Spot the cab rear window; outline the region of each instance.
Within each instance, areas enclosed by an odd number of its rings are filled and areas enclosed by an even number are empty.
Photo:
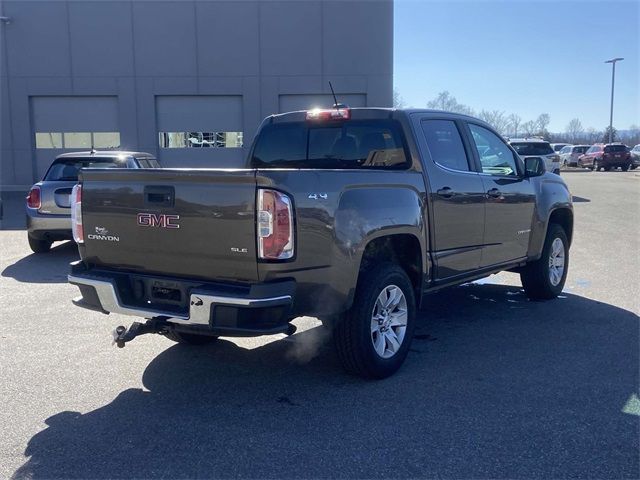
[[[392,120],[353,120],[342,122],[331,122],[321,125],[304,122],[273,124],[264,127],[257,138],[251,159],[251,166],[257,168],[303,168],[326,169],[402,169],[408,166],[400,125]]]

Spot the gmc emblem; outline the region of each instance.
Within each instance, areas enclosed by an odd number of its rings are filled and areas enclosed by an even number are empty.
[[[177,215],[157,214],[150,213],[137,213],[137,224],[138,226],[167,228],[172,229],[176,229],[181,228],[177,222],[181,216]]]

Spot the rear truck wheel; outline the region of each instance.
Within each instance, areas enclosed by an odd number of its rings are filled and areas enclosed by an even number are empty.
[[[526,265],[521,272],[520,276],[525,293],[530,300],[543,300],[556,298],[561,293],[565,283],[568,270],[569,256],[568,240],[564,229],[559,225],[551,223],[549,226],[541,258]]]
[[[198,346],[205,345],[209,344],[215,341],[219,337],[210,335],[193,334],[181,332],[177,332],[172,330],[165,333],[165,337],[175,342],[182,344]]]
[[[413,287],[405,271],[394,263],[382,263],[368,271],[361,273],[356,291],[353,305],[334,328],[334,339],[339,359],[347,372],[366,378],[375,379],[385,378],[393,374],[400,368],[406,357],[413,337],[415,326],[416,305]]]
[[[28,234],[28,242],[31,249],[34,253],[45,253],[49,251],[51,247],[52,243],[51,241],[35,238]]]

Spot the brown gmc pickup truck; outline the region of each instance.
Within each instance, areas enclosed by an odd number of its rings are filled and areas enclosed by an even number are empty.
[[[262,124],[250,150],[246,169],[83,170],[72,195],[73,231],[82,259],[72,264],[69,281],[81,290],[74,304],[105,313],[116,313],[148,319],[116,330],[114,338],[119,347],[142,333],[159,333],[174,341],[191,344],[206,344],[221,336],[251,336],[295,332],[292,319],[305,315],[318,317],[332,327],[339,357],[347,371],[374,379],[392,375],[403,364],[413,336],[418,308],[428,303],[427,294],[505,270],[519,271],[526,294],[532,299],[552,299],[562,291],[567,273],[573,222],[571,194],[560,176],[545,172],[543,159],[529,156],[525,162],[489,125],[475,118],[430,110],[352,109],[337,104],[333,109],[296,112],[270,116]]]

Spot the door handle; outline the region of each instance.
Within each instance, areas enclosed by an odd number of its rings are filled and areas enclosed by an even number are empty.
[[[486,192],[488,197],[496,198],[500,198],[502,195],[502,193],[497,188],[493,188]]]
[[[449,187],[444,187],[436,191],[438,195],[444,198],[451,198],[456,193]]]

